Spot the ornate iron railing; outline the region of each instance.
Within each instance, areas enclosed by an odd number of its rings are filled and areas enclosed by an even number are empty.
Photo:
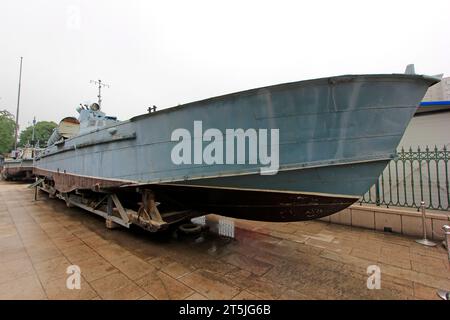
[[[449,152],[445,146],[440,150],[435,146],[432,150],[427,147],[423,151],[418,146],[417,151],[413,151],[411,146],[407,152],[403,148],[397,152],[396,156],[388,165],[377,181],[364,196],[360,199],[360,203],[369,203],[379,205],[419,208],[421,201],[425,201],[427,209],[450,211],[449,172],[448,166],[449,156]]]

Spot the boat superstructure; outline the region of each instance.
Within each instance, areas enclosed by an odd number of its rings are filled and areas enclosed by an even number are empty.
[[[434,77],[411,74],[382,74],[378,75],[345,75],[276,85],[225,95],[145,114],[123,121],[105,115],[98,104],[78,109],[80,118],[62,121],[58,130],[62,131],[69,126],[73,130],[66,134],[55,132],[45,150],[36,158],[34,172],[41,179],[35,184],[49,193],[122,225],[137,224],[149,230],[157,230],[171,221],[207,213],[213,213],[245,219],[269,221],[294,221],[315,219],[340,211],[356,201],[366,192],[393,157],[398,144],[428,87],[440,80]]]
[[[38,155],[41,149],[39,148],[27,146],[22,148],[18,148],[12,151],[9,156],[4,159],[3,166],[1,173],[2,177],[6,180],[24,180],[22,181],[30,180],[34,178],[33,171],[33,161],[34,157]]]

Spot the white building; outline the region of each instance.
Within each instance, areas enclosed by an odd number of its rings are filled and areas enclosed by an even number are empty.
[[[429,88],[423,100],[424,101],[449,101],[450,99],[450,77],[447,77],[442,79],[442,81],[435,85]]]

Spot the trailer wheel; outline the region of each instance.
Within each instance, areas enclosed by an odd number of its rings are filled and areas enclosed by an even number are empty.
[[[200,232],[202,228],[200,227],[202,226],[191,223],[187,223],[180,225],[179,228],[180,231],[186,234],[196,234]]]

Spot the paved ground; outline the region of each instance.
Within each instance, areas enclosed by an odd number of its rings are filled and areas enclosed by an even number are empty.
[[[75,208],[67,208],[61,200],[33,201],[33,192],[24,185],[0,181],[0,299],[436,299],[436,288],[450,289],[450,269],[444,248],[426,248],[414,243],[412,239],[394,235],[319,222],[267,223],[234,220],[234,231],[229,224],[217,223],[221,217],[208,215],[207,222],[212,228],[200,237],[175,237],[170,233],[163,235],[152,235],[137,229],[105,229],[103,219]],[[66,286],[66,270],[69,265],[78,265],[81,269],[81,290],[69,290]],[[367,269],[368,265],[379,265],[381,272],[381,290],[367,290]],[[234,233],[234,239],[218,235],[214,229]],[[40,199],[49,199],[42,194]]]

